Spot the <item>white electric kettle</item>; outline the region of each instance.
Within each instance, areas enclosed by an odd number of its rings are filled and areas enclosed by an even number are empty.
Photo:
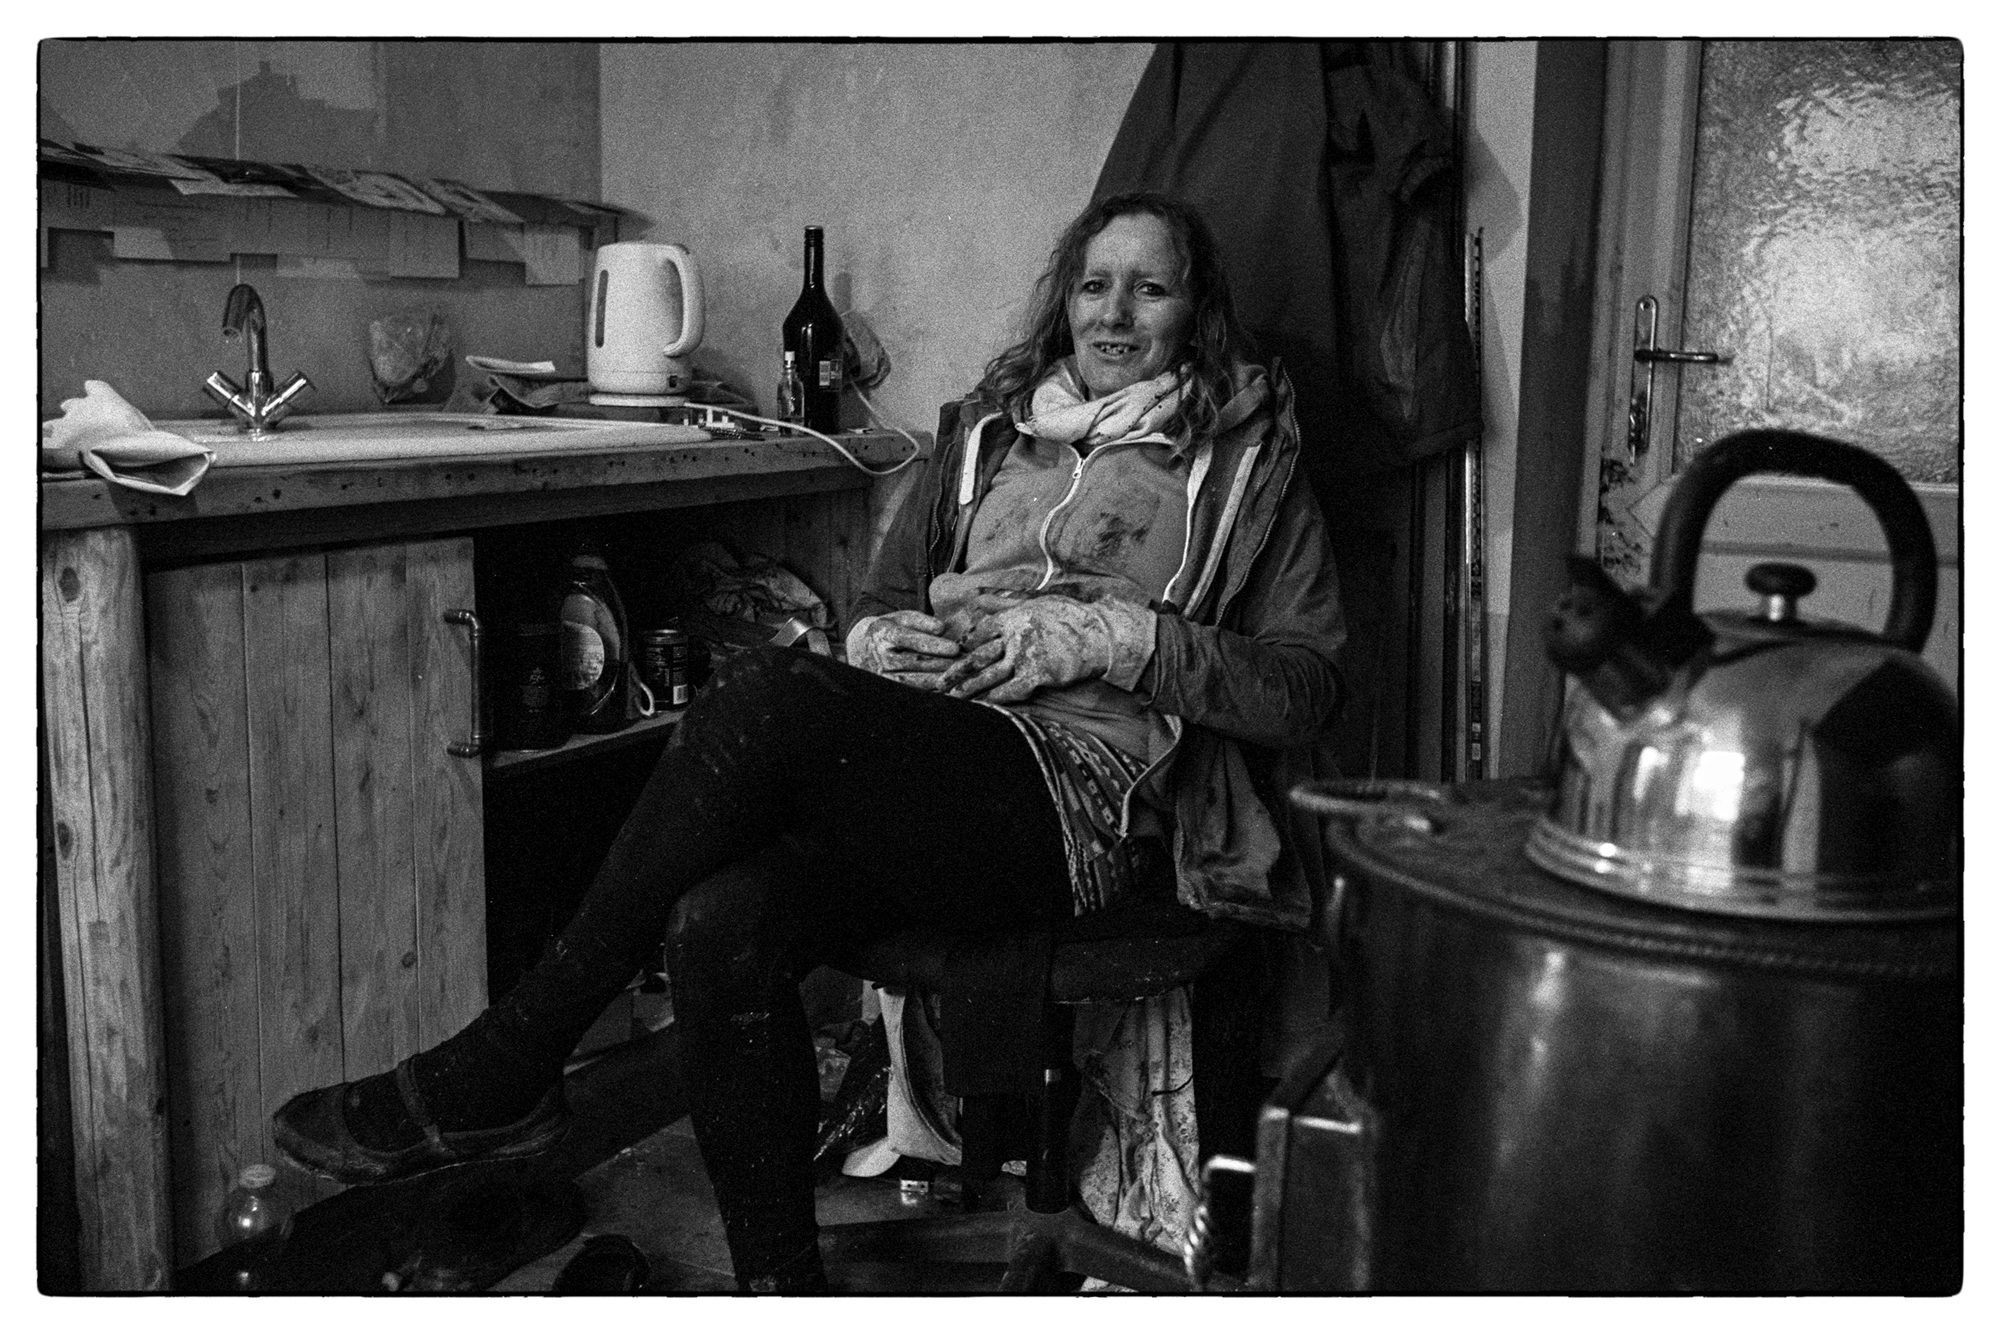
[[[665,399],[683,402],[691,373],[687,357],[703,338],[703,289],[693,255],[682,245],[640,242],[621,242],[602,247],[595,252],[585,331],[586,365],[593,401],[615,403],[635,399],[650,405]]]

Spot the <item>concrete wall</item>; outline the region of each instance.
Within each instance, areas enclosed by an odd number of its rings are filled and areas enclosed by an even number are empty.
[[[780,359],[782,321],[800,289],[802,227],[826,227],[828,283],[837,309],[859,311],[884,343],[895,369],[873,398],[885,417],[909,429],[932,430],[940,404],[970,388],[987,359],[1001,348],[1061,226],[1083,206],[1152,47],[1142,43],[978,44],[650,43],[605,45],[601,53],[604,199],[652,219],[641,238],[682,243],[695,252],[707,293],[707,332],[694,360],[768,407]]]
[[[208,41],[48,42],[39,48],[39,134],[102,146],[376,169],[459,179],[473,186],[595,198],[599,183],[596,43]],[[271,257],[246,256],[215,263],[119,260],[102,234],[58,232],[41,279],[41,414],[49,416],[90,377],[106,379],[143,410],[157,416],[214,414],[199,384],[213,368],[241,377],[243,349],[219,338],[224,296],[238,280],[255,284],[269,309],[271,369],[280,377],[302,369],[318,386],[308,409],[361,410],[377,406],[366,362],[367,323],[410,306],[441,309],[456,328],[458,351],[581,362],[581,285],[526,287],[519,266],[471,261],[456,280],[280,277]]]

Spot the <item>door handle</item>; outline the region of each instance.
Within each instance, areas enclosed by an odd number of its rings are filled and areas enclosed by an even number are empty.
[[[1729,363],[1730,354],[1715,351],[1663,348],[1657,347],[1658,300],[1648,293],[1638,301],[1635,311],[1632,389],[1628,409],[1628,462],[1636,463],[1649,447],[1656,367],[1659,363],[1716,365]],[[1645,372],[1642,380],[1638,370],[1642,365]]]
[[[1675,349],[1635,348],[1634,356],[1636,361],[1648,363],[1667,362],[1686,364],[1721,364],[1729,359],[1722,353]]]
[[[484,751],[485,739],[481,726],[482,670],[483,645],[481,624],[475,613],[467,609],[454,608],[445,610],[441,615],[444,622],[467,625],[470,653],[471,732],[466,740],[447,742],[446,752],[455,757],[476,757]]]

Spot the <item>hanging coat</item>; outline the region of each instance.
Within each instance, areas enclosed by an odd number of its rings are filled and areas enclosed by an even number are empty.
[[[1461,264],[1451,211],[1452,128],[1414,79],[1394,66],[1393,44],[1288,42],[1160,43],[1139,82],[1098,180],[1095,198],[1138,188],[1172,192],[1199,208],[1215,230],[1239,316],[1260,349],[1293,366],[1308,469],[1329,499],[1328,478],[1408,464],[1477,435],[1479,420],[1475,367],[1463,313]]]

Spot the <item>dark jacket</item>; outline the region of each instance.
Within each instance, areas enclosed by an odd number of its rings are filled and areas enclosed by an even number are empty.
[[[1263,407],[1217,438],[1189,522],[1191,568],[1201,571],[1184,606],[1161,609],[1152,661],[1138,688],[1166,718],[1177,742],[1140,784],[1139,794],[1172,828],[1180,899],[1201,911],[1297,930],[1309,925],[1319,868],[1317,829],[1283,799],[1292,783],[1330,774],[1330,734],[1343,694],[1335,657],[1345,635],[1336,573],[1319,505],[1298,471],[1299,443],[1289,382],[1277,366],[1251,371],[1248,382],[1269,392]],[[1012,423],[990,406],[963,399],[942,410],[937,448],[905,498],[849,619],[901,609],[928,610],[930,579],[959,560],[965,524],[1017,436]],[[959,502],[967,441],[980,422],[976,477],[970,503]]]
[[[1479,387],[1466,315],[1453,193],[1456,175],[1453,125],[1406,68],[1409,42],[1160,42],[1139,81],[1098,179],[1094,199],[1133,189],[1165,190],[1199,208],[1215,232],[1240,319],[1258,346],[1301,371],[1299,414],[1310,442],[1309,468],[1328,503],[1343,478],[1413,463],[1478,435]]]

